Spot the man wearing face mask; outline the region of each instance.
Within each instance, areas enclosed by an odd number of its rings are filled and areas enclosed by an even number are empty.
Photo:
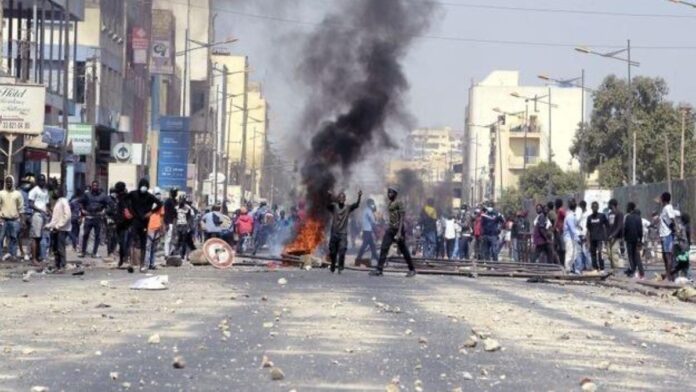
[[[46,248],[42,240],[45,235],[44,229],[49,217],[49,193],[47,187],[46,175],[41,174],[38,178],[36,186],[30,191],[28,196],[30,205],[33,211],[32,215],[30,235],[32,240],[32,264],[37,265],[46,258]]]
[[[136,253],[137,259],[131,259],[131,264],[143,265],[146,251],[147,239],[147,228],[150,216],[162,207],[162,202],[149,192],[149,181],[144,178],[139,181],[137,190],[132,191],[128,194],[127,203],[129,209],[132,214],[131,235],[132,245],[132,249],[137,251]],[[129,267],[129,272],[133,271]]]
[[[6,238],[8,238],[8,253],[4,255],[3,260],[10,258],[16,258],[18,238],[20,227],[20,219],[24,206],[24,202],[21,193],[14,189],[14,178],[8,175],[5,179],[5,185],[4,189],[0,191],[0,220],[2,220],[0,228],[0,248]]]
[[[109,196],[102,192],[97,181],[93,181],[89,192],[84,194],[80,202],[80,206],[84,217],[84,229],[82,245],[82,251],[79,257],[84,258],[86,253],[90,233],[94,228],[94,242],[92,252],[92,258],[99,258],[98,249],[100,242],[101,227],[104,219],[104,213],[109,206],[110,200]]]

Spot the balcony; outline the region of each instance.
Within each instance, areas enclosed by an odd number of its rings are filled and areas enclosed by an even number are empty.
[[[509,169],[524,169],[524,156],[508,156],[508,163]],[[539,164],[540,160],[540,156],[531,156],[531,155],[527,157],[527,166]]]
[[[510,139],[525,139],[525,134],[524,130],[522,127],[514,128],[507,133]],[[541,132],[538,131],[538,128],[530,128],[529,132],[527,132],[526,136],[528,139],[541,140]]]

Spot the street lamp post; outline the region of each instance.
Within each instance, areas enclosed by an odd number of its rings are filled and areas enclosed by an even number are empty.
[[[685,176],[684,159],[685,161],[685,141],[686,123],[686,119],[690,112],[691,108],[687,106],[680,107],[681,115],[681,134],[680,157],[680,179],[683,180]]]
[[[474,182],[477,183],[478,181],[478,149],[480,145],[478,137],[478,132],[475,132],[474,138],[470,137],[467,141],[467,143],[471,143],[473,139],[475,147],[475,153],[474,176],[475,178]],[[467,124],[468,127],[473,128],[483,128],[489,130],[496,125],[499,120],[495,120],[497,121],[487,125]],[[473,193],[472,198],[473,200]]]
[[[628,106],[627,110],[628,114],[627,119],[627,135],[632,135],[633,148],[632,165],[632,186],[637,184],[636,172],[637,160],[637,135],[635,129],[632,129],[632,115],[634,98],[633,100],[632,81],[632,67],[639,67],[640,63],[632,60],[631,51],[631,40],[628,39],[626,48],[606,53],[601,53],[585,47],[576,47],[575,50],[584,54],[590,54],[602,57],[609,58],[627,63],[628,75]],[[627,58],[617,57],[623,53],[627,53]]]
[[[679,4],[687,6],[694,8],[696,8],[696,3],[682,0],[667,0],[669,1],[676,4]]]
[[[538,75],[538,78],[546,81],[555,83],[562,87],[576,87],[581,89],[581,110],[580,133],[584,133],[585,119],[585,92],[588,91],[592,92],[594,90],[585,86],[585,70],[582,69],[580,77],[565,79],[559,79],[551,77],[547,75]],[[581,151],[580,156],[581,172],[584,172],[584,151]]]

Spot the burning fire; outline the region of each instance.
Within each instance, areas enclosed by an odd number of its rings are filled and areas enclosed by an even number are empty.
[[[324,238],[324,225],[318,220],[307,216],[307,219],[301,222],[299,229],[295,238],[291,243],[286,246],[283,253],[294,255],[301,255],[310,254],[320,245]]]

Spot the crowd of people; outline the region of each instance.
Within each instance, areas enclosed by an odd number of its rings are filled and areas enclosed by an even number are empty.
[[[325,247],[331,262],[330,271],[343,271],[347,249],[355,249],[359,261],[367,254],[380,274],[393,242],[409,263],[412,253],[426,258],[498,261],[501,256],[516,262],[540,262],[561,264],[569,275],[605,271],[608,265],[613,270],[624,268],[626,275],[640,279],[645,277],[644,258],[655,253],[654,242],[658,242],[664,269],[664,279],[673,280],[680,275],[690,278],[689,252],[691,241],[689,215],[673,209],[669,192],[661,195],[661,208],[645,219],[632,201],[628,203],[624,213],[615,199],[609,200],[607,209],[600,211],[599,204],[560,199],[536,206],[532,220],[525,209],[505,216],[490,202],[471,208],[465,206],[455,213],[437,208],[433,199],[428,199],[416,216],[408,215],[395,190],[389,189],[385,213],[378,212],[377,203],[371,198],[361,205],[362,191],[354,204],[346,204],[345,194],[329,195],[328,211],[333,219],[327,229]],[[66,246],[70,244],[79,257],[100,258],[99,247],[105,244],[107,257],[118,260],[118,267],[140,267],[141,271],[156,269],[158,256],[186,259],[199,243],[214,237],[228,242],[240,254],[255,254],[264,247],[277,254],[291,238],[306,214],[305,205],[300,203],[286,211],[262,201],[255,205],[248,203],[233,211],[220,204],[198,209],[189,197],[172,188],[166,198],[159,188],[151,188],[147,179],[141,179],[136,189],[128,190],[122,181],[105,193],[97,182],[68,200],[55,180],[48,181],[44,175],[30,176],[23,177],[17,188],[13,176],[6,177],[0,195],[0,243],[5,251],[1,259],[22,259],[36,266],[45,265],[49,250],[53,251],[56,272],[62,272],[66,263]],[[406,233],[412,234],[412,240],[406,242]],[[651,242],[651,233],[655,233],[656,240]]]
[[[465,205],[459,213],[442,213],[435,207],[433,199],[429,199],[422,208],[413,231],[416,239],[412,246],[414,253],[421,253],[423,257],[455,260],[471,259],[497,261],[504,253],[514,262],[539,262],[561,264],[568,274],[577,274],[606,271],[605,258],[613,271],[623,269],[627,276],[644,279],[645,271],[643,260],[654,253],[658,246],[664,266],[663,279],[673,280],[681,274],[690,279],[689,253],[691,241],[689,216],[674,209],[671,203],[671,194],[665,193],[660,197],[661,207],[648,218],[644,218],[634,202],[628,202],[624,213],[616,199],[609,200],[607,210],[600,211],[598,202],[592,202],[589,207],[586,201],[556,199],[549,203],[536,205],[534,218],[530,220],[528,212],[524,210],[505,216],[496,209],[494,203],[484,203],[471,210]]]
[[[48,267],[49,251],[53,253],[54,266],[49,270],[62,274],[66,266],[66,247],[70,245],[79,258],[101,259],[100,248],[106,251],[106,260],[116,260],[119,268],[126,268],[132,273],[138,266],[142,272],[157,269],[157,260],[174,256],[185,260],[198,244],[210,238],[220,238],[235,246],[240,253],[255,253],[262,248],[289,238],[294,227],[303,213],[304,206],[292,207],[288,215],[276,206],[270,207],[263,200],[254,208],[252,202],[234,211],[228,211],[225,205],[217,204],[204,209],[197,208],[189,197],[172,188],[166,198],[159,188],[151,188],[147,179],[141,179],[136,189],[128,190],[124,182],[117,182],[106,194],[95,180],[88,189],[80,190],[68,200],[55,179],[49,182],[43,174],[36,177],[28,175],[21,180],[19,188],[15,187],[14,177],[5,177],[4,187],[0,192],[0,241],[3,260],[23,260],[37,267]]]

